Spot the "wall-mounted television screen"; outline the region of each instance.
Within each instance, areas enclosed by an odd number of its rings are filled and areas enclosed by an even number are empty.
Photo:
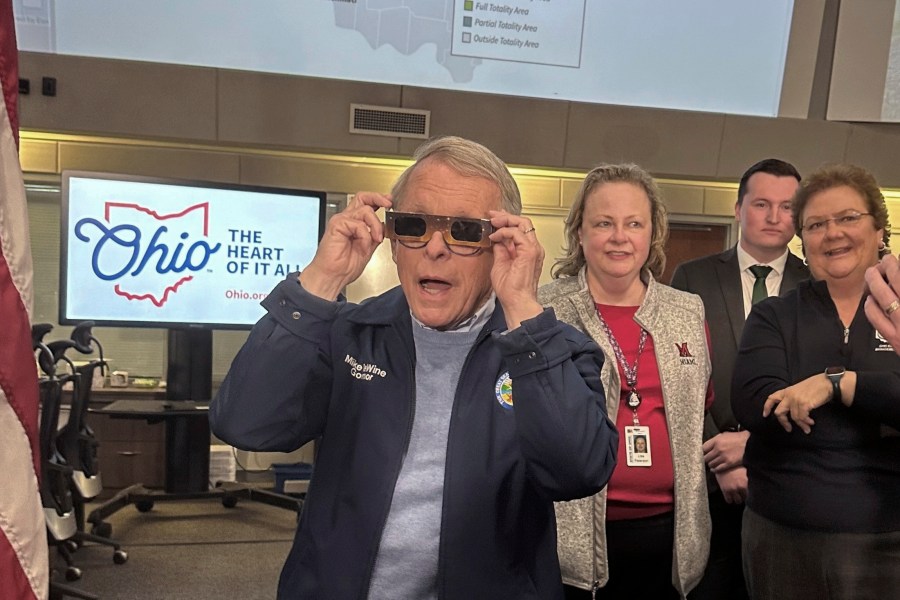
[[[60,300],[60,324],[72,324],[91,319],[98,325],[168,327],[198,326],[214,329],[249,329],[265,312],[259,303],[286,274],[304,269],[314,255],[325,222],[326,196],[324,192],[71,171],[64,171],[62,181]]]

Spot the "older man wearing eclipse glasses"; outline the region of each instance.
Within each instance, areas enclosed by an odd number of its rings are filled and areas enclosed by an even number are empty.
[[[315,470],[294,543],[280,578],[278,598],[397,599],[562,598],[552,501],[589,496],[604,486],[615,464],[617,433],[606,417],[599,375],[603,356],[591,340],[558,320],[535,301],[543,254],[530,220],[521,216],[520,192],[503,162],[481,144],[447,136],[427,142],[415,153],[416,162],[399,177],[390,196],[360,192],[344,211],[330,220],[311,265],[279,284],[263,303],[269,313],[257,323],[233,364],[209,412],[213,431],[225,441],[243,449],[289,451],[320,437]],[[402,286],[357,305],[343,301],[340,291],[361,275],[377,246],[388,237]]]

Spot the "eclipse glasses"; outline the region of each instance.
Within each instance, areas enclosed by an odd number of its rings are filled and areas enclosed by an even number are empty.
[[[387,211],[385,215],[386,237],[397,241],[406,247],[413,249],[423,248],[430,240],[435,232],[439,232],[451,251],[457,254],[476,254],[485,248],[489,248],[492,243],[489,237],[494,230],[490,220]]]

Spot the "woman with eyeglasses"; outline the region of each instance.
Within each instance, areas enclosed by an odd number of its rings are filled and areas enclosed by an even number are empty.
[[[865,274],[887,251],[890,229],[885,201],[872,174],[857,166],[837,165],[822,168],[803,181],[793,201],[793,218],[812,277],[781,297],[770,298],[754,306],[745,325],[733,377],[732,405],[737,418],[751,433],[744,456],[749,485],[742,532],[744,569],[751,598],[769,599],[895,598],[900,588],[900,377],[900,358],[867,320],[864,311],[866,292]]]
[[[703,576],[709,549],[710,522],[702,447],[704,412],[712,402],[711,367],[703,305],[699,297],[657,283],[665,264],[664,247],[668,230],[667,217],[656,183],[646,171],[632,164],[598,166],[587,175],[566,220],[566,255],[552,268],[555,281],[539,289],[538,300],[554,309],[558,318],[588,333],[603,350],[605,360],[600,375],[606,397],[608,414],[619,430],[617,465],[607,487],[594,497],[557,504],[558,550],[567,598],[682,598]]]

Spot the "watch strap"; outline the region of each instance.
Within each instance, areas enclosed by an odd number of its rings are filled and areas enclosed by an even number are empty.
[[[829,377],[832,384],[833,388],[832,402],[838,403],[842,402],[842,398],[840,384],[843,373],[839,376],[833,376]]]
[[[832,384],[833,390],[832,401],[838,403],[842,403],[842,397],[840,385],[842,379],[846,371],[844,367],[827,367],[824,372],[825,376],[829,379]]]

